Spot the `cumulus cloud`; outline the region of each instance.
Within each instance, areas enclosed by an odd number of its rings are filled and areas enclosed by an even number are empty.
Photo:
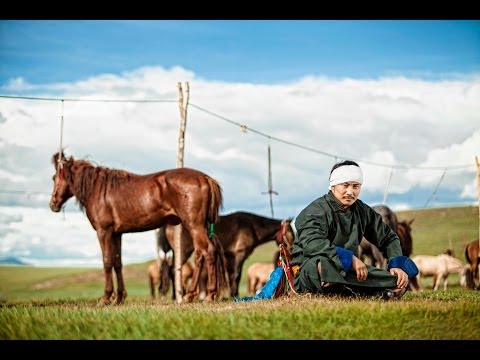
[[[368,203],[380,203],[387,194],[398,200],[388,204],[397,209],[421,207],[442,179],[434,202],[439,203],[453,197],[458,204],[477,201],[475,156],[480,156],[480,75],[474,75],[442,80],[420,80],[401,76],[375,79],[336,79],[308,76],[293,82],[272,84],[229,83],[200,78],[193,72],[183,68],[143,67],[120,75],[106,74],[71,83],[33,85],[20,78],[11,80],[1,91],[67,99],[63,102],[0,98],[0,223],[1,255],[19,255],[44,264],[50,259],[101,263],[100,249],[92,228],[73,200],[68,201],[65,215],[52,213],[48,208],[54,169],[49,160],[61,145],[66,147],[66,155],[87,159],[96,164],[138,173],[147,173],[176,167],[179,129],[178,81],[189,82],[190,92],[185,143],[185,166],[199,169],[218,179],[224,191],[224,212],[243,210],[270,216],[268,195],[268,146],[271,152],[273,188],[280,194],[273,199],[276,218],[294,216],[312,200],[328,191],[328,173],[335,161],[347,158],[357,160],[364,170],[365,180],[361,198]],[[148,232],[143,234],[126,234],[124,244],[124,262],[155,257],[154,236]],[[123,100],[158,100],[158,102],[127,102]],[[17,223],[6,216],[16,216]]]

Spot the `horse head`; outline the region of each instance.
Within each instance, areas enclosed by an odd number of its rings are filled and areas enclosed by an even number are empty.
[[[287,218],[289,219],[282,220],[281,223],[280,228],[278,232],[276,238],[278,246],[279,245],[283,244],[289,252],[290,251],[295,237],[294,229],[293,231],[292,224],[293,218]]]
[[[71,158],[67,161],[62,151],[61,153],[55,153],[52,158],[52,163],[55,168],[55,173],[52,178],[53,180],[54,186],[49,205],[51,210],[55,212],[59,212],[64,204],[69,198],[73,196],[73,193],[71,189],[71,181],[70,168],[73,162],[73,158]]]

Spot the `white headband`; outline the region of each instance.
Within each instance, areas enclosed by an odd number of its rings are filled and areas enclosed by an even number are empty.
[[[345,165],[337,168],[331,173],[329,182],[329,186],[332,187],[332,186],[347,182],[356,182],[362,185],[363,181],[363,175],[362,171],[359,166],[351,165]]]

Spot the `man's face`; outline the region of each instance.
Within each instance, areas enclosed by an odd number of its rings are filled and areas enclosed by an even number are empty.
[[[349,206],[353,204],[357,200],[361,190],[361,184],[354,182],[346,182],[333,186],[332,191],[336,199],[340,201],[344,206]]]

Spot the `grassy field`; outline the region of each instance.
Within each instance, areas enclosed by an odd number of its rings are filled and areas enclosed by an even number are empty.
[[[460,287],[458,275],[450,274],[448,291],[435,291],[429,290],[419,293],[407,292],[400,301],[385,301],[377,299],[346,299],[335,297],[303,296],[251,302],[238,302],[228,299],[210,303],[175,304],[170,297],[150,302],[147,268],[149,262],[125,266],[124,272],[128,296],[125,306],[96,308],[96,301],[103,293],[103,269],[67,268],[45,268],[22,266],[0,266],[0,340],[46,340],[111,339],[206,340],[211,339],[234,340],[297,339],[316,340],[369,340],[373,339],[392,340],[480,340],[480,292]],[[398,212],[399,220],[415,218],[413,225],[413,255],[424,254],[436,255],[451,247],[458,258],[465,262],[463,250],[466,243],[478,237],[478,206]],[[244,271],[254,261],[271,261],[275,246],[274,242],[258,247],[245,264]],[[247,296],[245,276],[243,274],[240,289],[240,296]],[[428,288],[431,284],[431,278],[422,282]]]

